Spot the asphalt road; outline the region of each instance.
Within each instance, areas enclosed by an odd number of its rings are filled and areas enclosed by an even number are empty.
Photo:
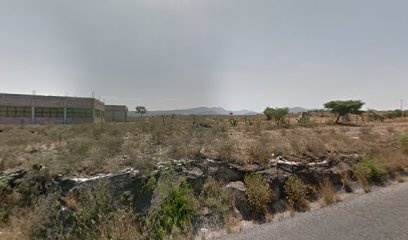
[[[395,240],[399,239],[404,240],[408,240],[408,183],[401,183],[378,189],[370,193],[359,196],[353,197],[335,205],[314,211],[296,215],[296,216],[278,222],[265,224],[255,227],[236,235],[230,235],[223,239],[239,240],[240,239],[261,240],[265,239],[294,240],[307,239],[320,240],[349,240],[353,239],[360,240],[366,239],[373,240]]]

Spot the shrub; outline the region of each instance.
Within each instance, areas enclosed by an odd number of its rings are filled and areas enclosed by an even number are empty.
[[[111,157],[117,154],[121,151],[121,147],[123,143],[123,139],[122,136],[107,135],[100,139],[99,142],[99,146],[101,149],[103,154],[108,157]]]
[[[154,218],[154,222],[155,230],[152,236],[155,239],[162,239],[168,236],[180,234],[186,234],[191,233],[193,226],[193,222],[197,215],[197,208],[194,196],[192,191],[187,182],[183,182],[179,187],[175,187],[170,193],[164,200],[161,205],[159,211],[155,214]]]
[[[395,109],[397,110],[394,110],[390,112],[389,111],[386,115],[387,118],[392,119],[397,118],[401,118],[403,115],[403,111],[399,109]]]
[[[62,222],[60,217],[58,214],[60,207],[58,200],[59,196],[52,194],[48,196],[39,198],[36,204],[29,207],[30,208],[19,209],[18,214],[11,215],[8,223],[4,225],[1,225],[0,239],[20,239],[67,239],[62,235],[64,231]]]
[[[287,108],[273,108],[267,107],[264,111],[264,113],[267,118],[267,120],[274,120],[277,125],[284,124],[286,121],[286,116],[288,115],[289,111],[289,109]]]
[[[374,182],[378,183],[382,182],[387,175],[387,173],[385,169],[376,161],[370,157],[369,156],[365,156],[361,162],[353,166],[353,170],[354,174],[356,174],[358,178],[365,178]]]
[[[366,193],[370,192],[371,190],[368,178],[369,178],[369,169],[366,168],[360,165],[353,167],[353,171],[363,189]]]
[[[152,128],[149,132],[151,135],[152,143],[155,145],[159,145],[164,143],[166,139],[166,133],[164,129],[160,127],[156,126],[157,127],[152,127]]]
[[[187,182],[176,177],[173,167],[170,164],[169,170],[164,172],[156,184],[152,180],[151,189],[155,184],[155,196],[146,219],[145,226],[145,231],[151,239],[166,239],[177,238],[177,236],[185,237],[192,233],[193,229],[193,224],[198,214],[198,202]]]
[[[175,137],[169,140],[168,142],[169,146],[168,157],[175,159],[201,159],[205,156],[200,152],[202,146],[198,144],[194,144],[187,136],[178,136],[180,137]]]
[[[194,127],[198,128],[202,127],[200,128],[212,128],[212,125],[210,123],[204,122],[198,122],[194,121],[193,124]]]
[[[100,182],[91,188],[84,191],[78,191],[72,192],[67,196],[65,200],[69,208],[70,208],[74,211],[71,217],[74,223],[74,227],[72,231],[73,238],[84,239],[97,239],[99,233],[96,227],[100,225],[108,216],[108,214],[114,211],[113,198],[112,194],[110,192],[110,186],[105,182]]]
[[[86,189],[77,189],[64,198],[66,205],[71,211],[69,218],[72,223],[72,227],[68,235],[70,239],[136,239],[140,236],[140,232],[133,209],[129,201],[122,195],[119,199],[115,199],[113,194],[111,192],[111,187],[106,181],[101,181]]]
[[[226,161],[232,160],[234,151],[235,143],[234,141],[226,138],[220,139],[217,145],[217,150],[219,155],[219,159],[222,160],[228,160]]]
[[[402,147],[404,151],[408,152],[408,135],[406,135],[399,138],[399,145]]]
[[[297,119],[298,124],[301,125],[308,125],[310,123],[310,119],[305,117],[300,117],[302,118]]]
[[[238,119],[232,118],[233,119],[229,119],[229,121],[231,125],[231,126],[235,127],[238,126]]]
[[[67,145],[63,147],[67,149],[60,149],[61,152],[65,151],[63,150],[68,150],[70,155],[72,154],[75,155],[79,155],[83,156],[87,154],[89,150],[92,146],[94,143],[94,141],[88,138],[82,137],[75,137],[77,138],[72,138],[67,141]]]
[[[267,207],[272,200],[273,194],[272,190],[267,182],[263,179],[261,175],[257,174],[252,174],[245,176],[244,181],[247,190],[246,194],[248,203],[254,212],[258,214],[266,213]]]
[[[404,172],[404,171],[408,166],[408,161],[407,157],[408,151],[395,151],[395,149],[389,148],[385,148],[383,149],[379,149],[376,153],[376,160],[380,166],[381,166],[388,172]]]
[[[4,188],[5,190],[8,185],[8,183],[6,181],[2,180],[0,180],[0,195],[2,192]]]
[[[289,176],[285,183],[285,184],[284,188],[287,195],[287,200],[290,207],[295,209],[296,210],[305,210],[309,208],[307,200],[307,196],[309,192],[309,185],[305,184],[300,178],[294,175],[290,175],[292,176]]]
[[[353,166],[353,172],[355,176],[356,176],[363,188],[365,192],[370,192],[370,188],[369,184],[371,180],[372,181],[376,183],[378,183],[382,182],[387,175],[387,173],[383,166],[379,165],[378,162],[367,156],[365,156],[361,162]]]
[[[206,207],[212,211],[214,219],[216,224],[223,223],[225,215],[230,208],[230,195],[222,187],[221,183],[209,177],[204,184],[201,192],[199,196],[199,202],[202,207]]]
[[[116,240],[127,240],[140,239],[141,235],[140,230],[137,224],[135,215],[132,208],[127,208],[123,207],[116,210],[109,219],[107,219],[101,223],[97,230],[99,234],[98,239],[107,240],[115,239]]]
[[[252,162],[252,160],[259,163],[264,164],[268,163],[268,161],[271,157],[272,152],[272,148],[267,145],[267,140],[265,139],[259,139],[250,146],[249,151],[249,155]]]

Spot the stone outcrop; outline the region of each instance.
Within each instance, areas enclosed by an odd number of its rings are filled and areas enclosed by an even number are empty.
[[[136,170],[130,168],[117,173],[103,174],[90,177],[79,177],[67,178],[59,175],[51,176],[45,167],[36,165],[29,171],[19,170],[0,173],[0,181],[7,184],[9,188],[25,194],[28,201],[33,194],[39,195],[59,192],[63,196],[71,191],[84,190],[91,187],[99,181],[106,181],[112,187],[111,191],[115,197],[126,196],[133,201],[137,211],[142,215],[149,209],[153,196],[153,190],[146,191],[144,187],[149,179],[154,175],[159,180],[161,172],[166,170],[168,166],[172,165],[177,176],[182,177],[189,183],[194,192],[198,196],[206,179],[210,177],[223,183],[226,189],[234,195],[234,210],[246,219],[251,217],[245,196],[246,190],[243,181],[246,174],[253,173],[261,174],[265,180],[269,182],[275,194],[274,199],[276,205],[284,196],[284,183],[289,175],[295,174],[301,177],[307,183],[316,184],[329,177],[337,187],[342,187],[341,172],[350,171],[350,166],[359,160],[360,156],[356,154],[333,154],[323,159],[299,161],[290,161],[282,155],[269,160],[267,165],[255,165],[241,166],[236,164],[208,159],[200,160],[171,160],[159,163],[154,171],[149,176],[143,175]]]

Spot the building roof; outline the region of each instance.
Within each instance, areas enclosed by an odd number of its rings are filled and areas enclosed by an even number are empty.
[[[105,110],[108,111],[128,111],[128,109],[126,105],[105,105]]]

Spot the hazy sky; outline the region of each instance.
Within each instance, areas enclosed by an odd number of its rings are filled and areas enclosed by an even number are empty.
[[[381,109],[398,108],[400,99],[404,99],[408,106],[408,0],[280,0],[46,0],[0,0],[0,92],[45,94],[79,96],[90,96],[93,90],[110,104],[127,104],[131,110],[136,105],[144,105],[150,110],[205,106],[221,106],[231,110],[250,109],[259,111],[268,106],[300,106],[310,108],[320,108],[325,101],[337,99],[361,99],[367,103],[367,107]]]

